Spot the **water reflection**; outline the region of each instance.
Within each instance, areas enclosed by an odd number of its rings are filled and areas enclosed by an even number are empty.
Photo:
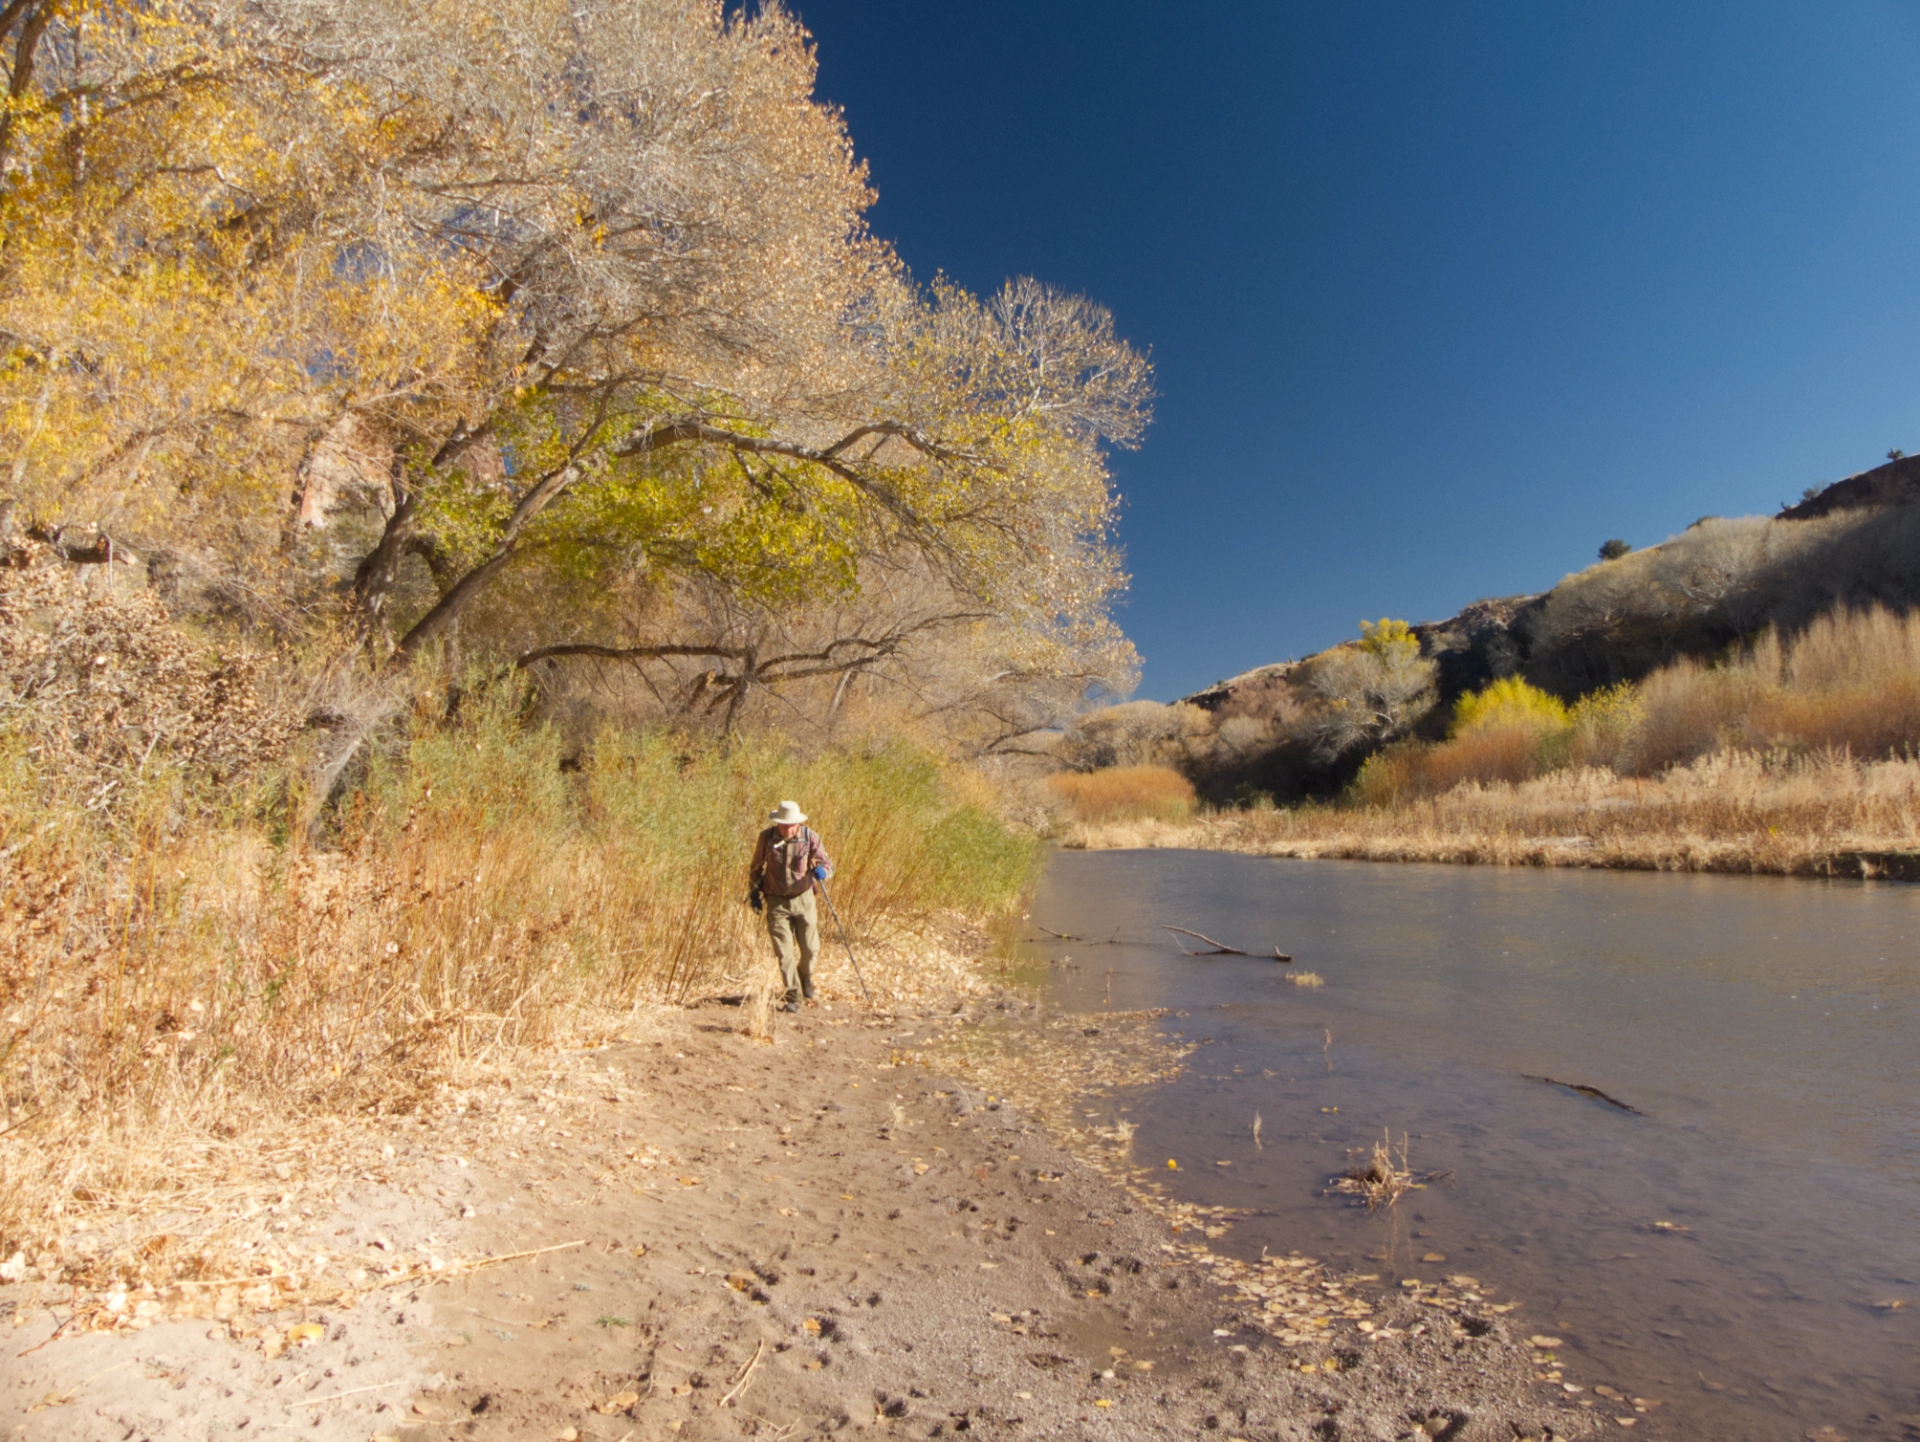
[[[1049,942],[1035,952],[1077,963],[1050,973],[1060,1001],[1088,1011],[1164,1006],[1189,1013],[1169,1025],[1204,1043],[1177,1084],[1126,1099],[1138,1156],[1179,1160],[1174,1187],[1187,1200],[1258,1207],[1230,1244],[1300,1250],[1391,1278],[1467,1272],[1524,1301],[1525,1328],[1562,1336],[1575,1376],[1664,1402],[1639,1435],[1794,1439],[1830,1426],[1853,1438],[1920,1437],[1920,954],[1920,888],[1762,879],[1275,861],[1205,852],[1060,854],[1034,903],[1036,922],[1117,945]],[[1411,1167],[1456,1176],[1372,1216],[1322,1195],[1329,1176],[1385,1131],[1406,1142]],[[1253,951],[1278,946],[1327,980],[1320,990],[1292,987],[1273,961],[1183,958],[1161,925],[1186,926]],[[1527,1075],[1590,1085],[1640,1110],[1634,1115]]]

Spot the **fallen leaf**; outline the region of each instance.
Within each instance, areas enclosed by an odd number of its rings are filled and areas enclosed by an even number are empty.
[[[578,1442],[580,1434],[577,1428],[568,1425],[553,1433],[554,1442]]]
[[[916,1175],[924,1175],[929,1169],[928,1163],[921,1162],[913,1164],[912,1169]]]
[[[797,1209],[789,1207],[783,1207],[776,1210],[780,1216],[787,1217],[791,1217],[797,1215]]]
[[[1145,1373],[1153,1370],[1154,1366],[1154,1362],[1141,1360],[1133,1363],[1135,1370]]]
[[[1874,1307],[1879,1310],[1888,1311],[1901,1310],[1907,1306],[1907,1302],[1903,1299],[1894,1299],[1875,1302]]]
[[[686,1383],[682,1383],[677,1385],[670,1389],[670,1394],[674,1396],[682,1396],[690,1394],[693,1389],[691,1385]]]
[[[818,1319],[810,1317],[804,1320],[802,1324],[804,1330],[813,1335],[819,1335],[822,1330],[822,1324]]]
[[[1672,1233],[1684,1233],[1690,1231],[1689,1226],[1669,1221],[1656,1221],[1651,1224],[1651,1230]]]
[[[1100,1408],[1111,1408],[1114,1404],[1110,1399],[1096,1399],[1093,1405]]]
[[[700,1184],[700,1179],[692,1177],[681,1177],[677,1179],[680,1184],[684,1186],[696,1186]]]
[[[639,1393],[632,1391],[627,1391],[618,1394],[597,1405],[594,1410],[602,1415],[612,1415],[632,1407],[639,1399]]]
[[[757,1283],[757,1278],[748,1273],[736,1272],[727,1275],[726,1280],[728,1286],[737,1291],[747,1293],[753,1290]]]
[[[1545,1350],[1550,1350],[1565,1346],[1564,1341],[1559,1338],[1536,1334],[1529,1337],[1528,1341],[1532,1346]]]
[[[1421,1260],[1425,1263],[1441,1263],[1447,1260],[1444,1254],[1436,1252],[1430,1252],[1423,1255]]]
[[[288,1331],[289,1343],[300,1344],[323,1339],[326,1330],[321,1324],[312,1322],[294,1324]]]
[[[852,1194],[841,1194],[839,1199],[846,1201],[851,1201],[855,1200],[855,1196]]]
[[[1596,1384],[1593,1389],[1595,1395],[1608,1399],[1624,1399],[1624,1394],[1610,1386],[1602,1384]]]
[[[1630,1417],[1615,1417],[1614,1420],[1620,1426],[1626,1428],[1631,1428],[1637,1425],[1637,1418]]]

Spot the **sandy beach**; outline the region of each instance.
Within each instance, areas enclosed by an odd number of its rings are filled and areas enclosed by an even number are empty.
[[[1410,1296],[1323,1274],[1311,1258],[1237,1258],[1230,1221],[1159,1205],[1081,1149],[1063,1150],[1035,1111],[937,1069],[955,1045],[1001,1023],[1046,1037],[1032,1000],[991,990],[887,1015],[840,1000],[782,1021],[771,1041],[746,1036],[740,1008],[714,1002],[641,1013],[616,1043],[549,1057],[550,1066],[382,1123],[390,1135],[370,1169],[303,1192],[296,1176],[263,1273],[303,1267],[342,1279],[332,1301],[292,1300],[257,1280],[184,1317],[167,1300],[121,1296],[115,1317],[29,1279],[1,1292],[0,1435],[38,1441],[293,1436],[321,1439],[694,1439],[868,1431],[896,1436],[1119,1437],[1207,1435],[1251,1439],[1569,1437],[1656,1421],[1595,1397],[1529,1342],[1524,1299],[1489,1300],[1466,1285]]]

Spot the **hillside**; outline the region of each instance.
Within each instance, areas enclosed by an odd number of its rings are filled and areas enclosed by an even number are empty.
[[[1771,516],[1703,517],[1674,538],[1576,572],[1544,593],[1478,600],[1451,617],[1406,627],[1428,689],[1408,719],[1381,714],[1371,733],[1330,740],[1329,718],[1396,704],[1388,691],[1344,700],[1332,673],[1356,663],[1370,643],[1347,643],[1299,660],[1256,667],[1163,708],[1140,702],[1083,726],[1097,761],[1169,762],[1187,774],[1209,800],[1228,801],[1263,793],[1282,803],[1340,793],[1378,746],[1400,737],[1437,741],[1445,736],[1459,697],[1513,676],[1568,704],[1621,683],[1636,683],[1677,662],[1714,662],[1773,628],[1788,640],[1835,608],[1908,611],[1920,604],[1920,458],[1900,458],[1837,482]]]

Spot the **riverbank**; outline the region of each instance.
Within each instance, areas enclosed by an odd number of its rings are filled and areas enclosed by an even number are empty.
[[[1070,849],[1178,848],[1231,851],[1279,857],[1434,862],[1920,880],[1920,761],[1857,762],[1840,755],[1780,766],[1748,753],[1725,753],[1650,780],[1620,777],[1598,767],[1555,773],[1522,784],[1462,785],[1440,796],[1391,806],[1330,806],[1222,811],[1178,821],[1140,819],[1073,823],[1060,841]]]
[[[1061,1149],[1045,1116],[938,1070],[959,1039],[991,1034],[1002,1020],[1051,1049],[1062,1024],[1015,995],[969,986],[882,1014],[838,994],[756,1041],[738,1009],[712,1002],[636,1013],[617,1038],[443,1094],[332,1156],[322,1149],[288,1167],[253,1242],[251,1274],[224,1285],[86,1294],[29,1280],[0,1288],[12,1324],[0,1387],[0,1431],[29,1439],[168,1438],[289,1431],[324,1439],[735,1437],[849,1429],[919,1437],[970,1431],[1009,1437],[1569,1437],[1608,1425],[1526,1344],[1525,1314],[1455,1281],[1388,1297],[1300,1258],[1234,1258],[1230,1217],[1203,1217],[1118,1183],[1081,1148]],[[1147,1016],[1126,1044],[1171,1057]]]

